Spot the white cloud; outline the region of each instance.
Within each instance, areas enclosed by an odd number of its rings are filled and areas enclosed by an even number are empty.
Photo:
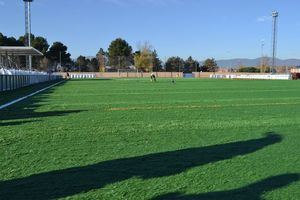
[[[257,22],[262,22],[271,21],[272,19],[272,17],[270,16],[262,16],[257,18]]]

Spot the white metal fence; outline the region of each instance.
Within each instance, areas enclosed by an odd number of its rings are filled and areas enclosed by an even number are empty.
[[[8,70],[0,69],[0,92],[12,90],[24,87],[35,84],[49,81],[62,79],[62,76],[49,74],[42,72],[32,72],[17,70]]]
[[[247,74],[237,74],[239,75],[233,74],[212,74],[211,73],[210,78],[223,79],[250,79],[273,80],[291,80],[292,78],[293,77],[289,74],[275,74],[263,75],[255,74],[257,75]]]
[[[83,73],[79,73],[77,74],[70,74],[70,78],[73,79],[92,79],[96,78],[96,74],[91,74]]]

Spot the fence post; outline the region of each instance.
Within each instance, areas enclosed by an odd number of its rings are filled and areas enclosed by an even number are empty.
[[[13,75],[11,76],[12,90],[16,89],[15,88],[15,76]]]
[[[4,75],[4,83],[3,81],[4,85],[4,91],[6,91],[8,87],[7,84],[7,75]]]
[[[0,75],[0,91],[3,91],[3,77],[4,76]]]
[[[12,82],[12,78],[9,74],[8,78],[9,82],[9,90],[12,90],[13,87],[11,86],[13,85]]]

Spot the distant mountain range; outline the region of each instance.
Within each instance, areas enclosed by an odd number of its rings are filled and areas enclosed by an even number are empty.
[[[216,60],[217,63],[219,67],[228,68],[235,68],[241,66],[251,67],[252,66],[260,66],[261,62],[261,58],[258,58],[254,59],[236,59],[220,60]],[[276,59],[276,66],[300,66],[300,59]],[[271,64],[272,58],[268,58],[270,64]]]

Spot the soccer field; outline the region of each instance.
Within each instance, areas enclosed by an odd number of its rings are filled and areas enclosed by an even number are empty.
[[[40,94],[0,111],[0,199],[54,199],[58,198],[79,199],[132,199],[136,200],[147,199],[159,200],[164,199],[182,199],[186,200],[197,199],[244,199],[255,200],[262,199],[295,200],[300,198],[300,81],[213,80],[177,79],[174,85],[169,79],[161,79],[156,83],[152,83],[147,79],[73,80],[65,82]],[[36,87],[0,94],[0,103],[4,102],[37,89]]]

